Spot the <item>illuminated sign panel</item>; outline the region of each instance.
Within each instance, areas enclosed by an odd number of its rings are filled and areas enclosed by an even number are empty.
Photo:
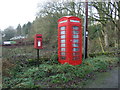
[[[76,20],[70,20],[70,22],[75,22],[80,23],[80,21]]]
[[[66,20],[62,21],[58,23],[64,23],[68,21]]]

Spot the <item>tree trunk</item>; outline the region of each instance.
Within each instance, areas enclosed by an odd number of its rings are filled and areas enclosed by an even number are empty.
[[[105,52],[104,49],[100,36],[99,37],[100,47],[101,47],[103,54]]]
[[[100,36],[98,31],[98,37],[101,49],[104,54],[105,50],[104,52],[104,45],[103,47],[102,41],[100,37]]]
[[[108,34],[106,33],[105,32],[104,37],[105,47],[108,47],[109,46],[108,41]]]
[[[109,46],[108,41],[108,36],[106,26],[104,26],[103,30],[104,28],[104,39],[105,47],[107,48]]]
[[[117,35],[117,28],[115,26],[115,33],[114,31],[115,35],[114,43],[114,47],[118,47],[117,38],[118,38]]]
[[[108,41],[108,36],[106,26],[105,27],[102,23],[101,26],[103,29],[102,31],[101,29],[101,32],[104,38],[104,42],[106,48],[107,47],[109,46]]]

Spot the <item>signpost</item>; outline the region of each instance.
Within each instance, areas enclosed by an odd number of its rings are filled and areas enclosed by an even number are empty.
[[[85,7],[85,12],[84,25],[84,57],[86,60],[87,56],[87,51],[88,39],[88,0],[86,0]]]

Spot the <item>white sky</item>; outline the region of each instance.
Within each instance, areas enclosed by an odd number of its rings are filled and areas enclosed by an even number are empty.
[[[0,30],[3,30],[10,26],[13,26],[15,28],[19,25],[17,24],[21,24],[21,26],[29,21],[31,22],[35,19],[37,11],[38,11],[37,4],[40,3],[38,4],[50,1],[60,1],[58,0],[0,0]],[[68,0],[60,0],[63,1],[70,1]],[[75,1],[79,1],[81,0],[77,0]]]
[[[42,3],[47,0],[0,0],[0,29],[3,30],[9,26],[14,26],[12,27],[16,28],[18,24],[21,24],[21,26],[29,21],[31,21],[31,22],[35,19],[38,8],[37,9],[37,5],[38,3]]]

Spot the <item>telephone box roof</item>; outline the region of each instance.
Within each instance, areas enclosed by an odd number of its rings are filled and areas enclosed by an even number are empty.
[[[66,19],[75,18],[80,20],[80,18],[75,16],[65,16],[61,17],[59,20],[58,18],[58,22],[62,19]]]

